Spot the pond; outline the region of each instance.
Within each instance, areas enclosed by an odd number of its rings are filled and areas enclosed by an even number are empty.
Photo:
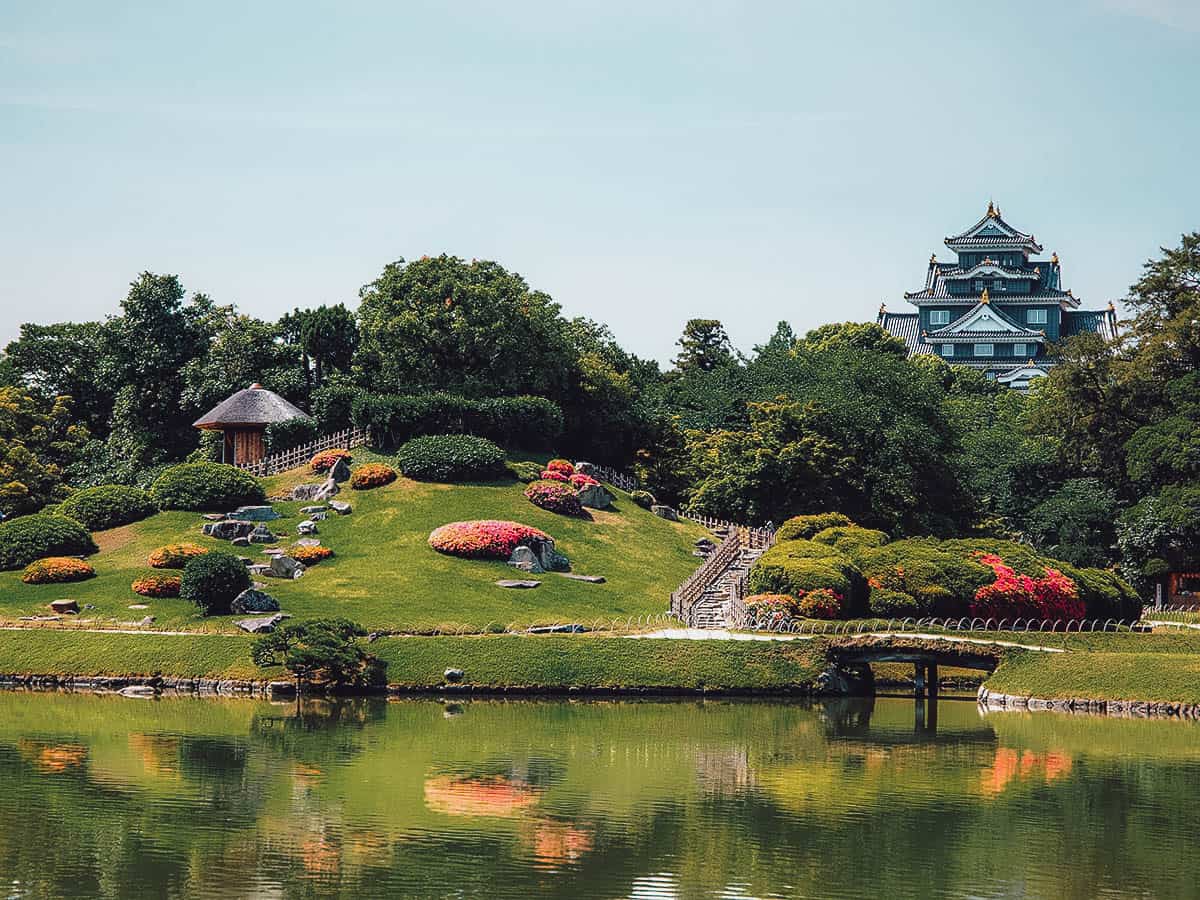
[[[473,897],[496,898],[889,897],[1193,897],[1200,888],[1200,727],[1181,721],[1110,720],[1043,713],[981,713],[973,702],[945,701],[918,723],[912,699],[878,699],[824,704],[730,701],[307,701],[304,707],[246,700],[134,700],[111,696],[0,693],[0,890],[9,898],[114,897]]]

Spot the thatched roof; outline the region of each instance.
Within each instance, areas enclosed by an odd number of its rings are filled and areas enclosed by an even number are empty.
[[[240,426],[262,426],[306,416],[304,412],[277,394],[256,383],[248,388],[237,392],[193,423],[193,427],[200,429],[218,429]]]

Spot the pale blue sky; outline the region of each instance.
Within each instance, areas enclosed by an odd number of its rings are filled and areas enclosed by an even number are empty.
[[[265,318],[320,302],[352,301],[388,260],[440,253],[496,259],[557,299],[567,313],[605,320],[628,349],[666,361],[687,317],[721,317],[739,347],[747,350],[786,318],[800,331],[829,320],[872,319],[881,300],[905,309],[901,293],[921,286],[929,253],[948,257],[941,238],[974,223],[994,196],[1008,220],[1062,256],[1066,285],[1093,307],[1122,295],[1144,259],[1200,225],[1200,2],[1191,0],[1055,0],[1051,2],[570,2],[109,2],[5,4],[0,12],[0,341],[14,337],[19,322],[98,318],[112,311],[140,270],[179,273],[186,286]]]

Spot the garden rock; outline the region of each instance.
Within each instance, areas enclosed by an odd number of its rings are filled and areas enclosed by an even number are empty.
[[[220,521],[229,517],[225,514],[219,513],[207,513],[202,516],[206,521],[213,522]]]
[[[568,558],[556,550],[553,539],[531,539],[526,544],[533,552],[537,558],[538,562],[544,570],[561,572],[569,570],[570,566]]]
[[[76,614],[80,611],[77,600],[72,599],[62,599],[49,602],[49,607],[55,614]]]
[[[340,491],[337,481],[330,477],[323,482],[298,485],[292,490],[291,499],[298,501],[326,501]]]
[[[308,516],[309,520],[314,522],[326,520],[328,514],[326,510],[321,510],[312,513]]]
[[[611,508],[614,497],[601,485],[586,485],[578,491],[579,500],[581,505],[588,508],[603,510]]]
[[[521,589],[530,589],[539,587],[542,582],[534,580],[515,580],[503,579],[495,582],[496,586],[504,588]]]
[[[256,526],[249,536],[249,541],[253,543],[266,544],[275,543],[277,539],[275,535],[268,529],[261,524]]]
[[[126,698],[139,699],[152,699],[157,697],[157,692],[154,687],[147,685],[130,685],[118,691],[118,695]]]
[[[260,590],[251,588],[241,592],[231,603],[230,608],[231,613],[237,615],[244,615],[250,613],[278,612],[280,608],[278,601],[268,594]]]
[[[329,469],[329,478],[338,483],[344,482],[350,479],[351,475],[349,466],[344,458],[338,458],[334,465]]]
[[[307,537],[305,538],[300,538],[295,542],[296,546],[305,547],[312,547],[319,546],[321,543],[320,539],[316,538]],[[283,552],[280,548],[279,553]]]
[[[562,573],[564,577],[573,580],[587,583],[600,584],[606,583],[606,578],[602,576],[585,575],[569,573]]]
[[[246,567],[248,571],[251,575],[260,575],[267,576],[272,574],[270,565],[257,563],[249,563]]]
[[[348,515],[351,513],[352,509],[350,504],[342,501],[330,500],[327,505],[340,515]]]
[[[444,671],[444,680],[451,683],[456,683],[461,682],[465,674],[463,669],[456,668],[449,668]]]
[[[254,506],[246,506],[238,507],[228,518],[249,521],[262,522],[281,518],[281,514],[277,512],[270,505],[258,505]]]
[[[526,546],[516,546],[507,564],[530,574],[541,574],[545,571],[533,550]]]
[[[304,520],[297,525],[297,533],[301,535],[313,535],[318,533],[318,529],[316,523],[310,519],[311,520]]]
[[[599,480],[597,472],[597,467],[592,463],[584,461],[575,462],[575,469],[576,473],[586,475],[595,478]]]
[[[258,527],[253,522],[230,519],[225,519],[220,521],[205,524],[202,529],[203,533],[216,539],[229,541],[239,537],[247,537]]]
[[[250,544],[250,539],[247,537],[237,537],[232,540],[232,545],[238,547],[248,547]]]
[[[679,521],[679,516],[676,510],[670,506],[659,504],[651,505],[651,512],[655,515],[669,521]]]
[[[280,622],[291,617],[285,613],[277,613],[266,617],[235,620],[234,625],[242,630],[252,634],[263,634],[273,632]]]
[[[294,580],[301,577],[305,571],[305,566],[294,558],[284,555],[272,557],[269,569],[270,574],[275,577],[290,579]]]
[[[527,633],[532,634],[536,634],[587,633],[590,629],[582,624],[574,623],[576,624],[564,624],[540,626],[532,626],[527,629]]]
[[[325,511],[328,507],[323,504],[321,505],[308,506],[302,507],[300,511],[302,515],[309,516],[315,513]]]

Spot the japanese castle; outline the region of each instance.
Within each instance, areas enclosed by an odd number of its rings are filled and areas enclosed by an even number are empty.
[[[924,289],[903,294],[918,311],[894,313],[881,306],[877,322],[889,333],[905,341],[909,355],[936,354],[951,363],[985,370],[987,376],[1016,389],[1025,390],[1034,378],[1045,376],[1055,363],[1050,345],[1081,332],[1096,332],[1109,339],[1116,337],[1116,314],[1111,302],[1106,310],[1083,310],[1071,291],[1062,289],[1061,265],[1056,253],[1048,261],[1031,258],[1044,250],[1032,235],[1020,232],[1004,221],[998,207],[989,202],[985,217],[962,233],[945,239],[944,244],[958,257],[955,262],[941,262],[930,256]]]

